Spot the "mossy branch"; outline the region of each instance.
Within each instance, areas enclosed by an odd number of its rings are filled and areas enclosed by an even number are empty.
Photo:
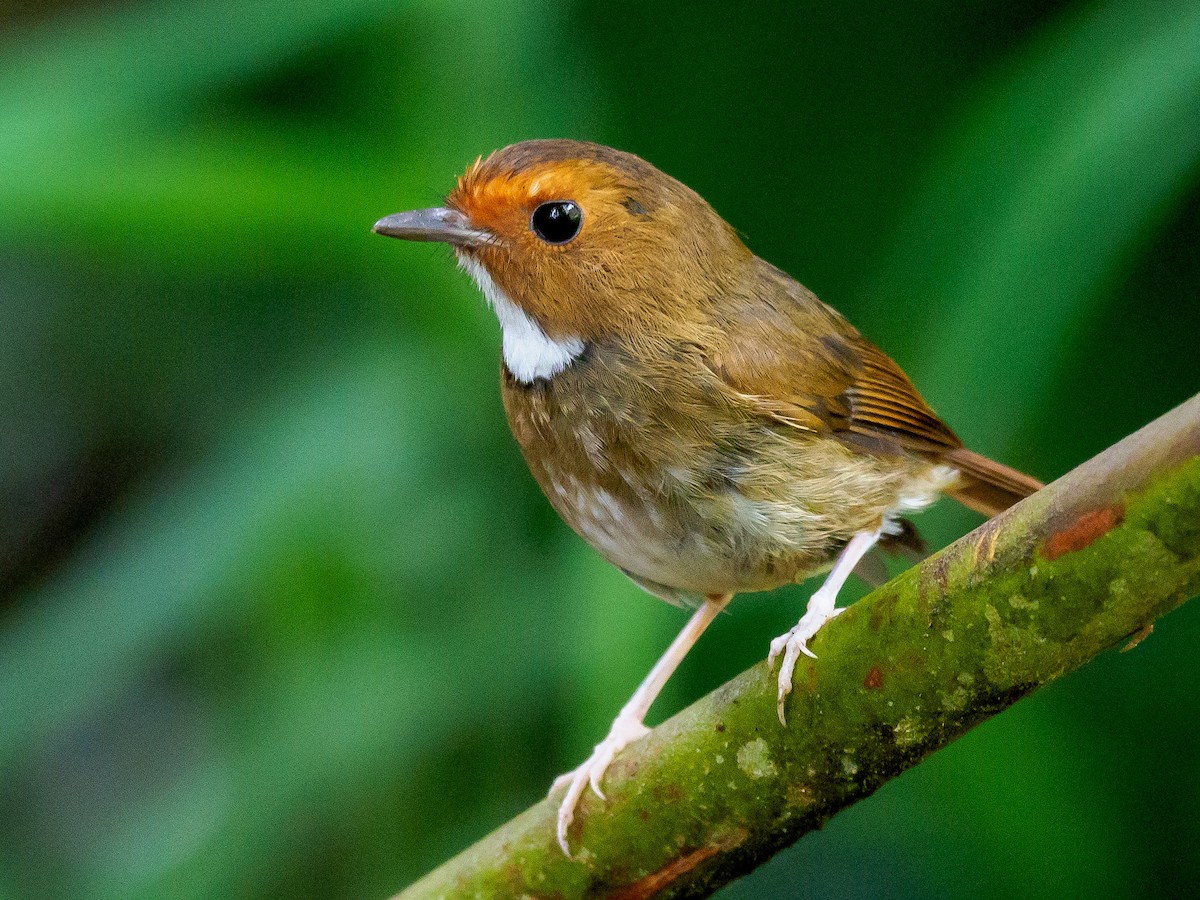
[[[752,869],[838,812],[1028,693],[1083,664],[1107,648],[1147,633],[1155,620],[1200,591],[1200,401],[1199,395],[873,593],[824,628],[812,644],[820,659],[798,666],[785,730],[775,715],[775,678],[759,663],[668,721],[620,755],[606,777],[607,803],[585,794],[570,838],[577,857],[567,860],[554,841],[555,802],[539,803],[402,892],[397,898],[483,897],[628,898],[703,896]]]

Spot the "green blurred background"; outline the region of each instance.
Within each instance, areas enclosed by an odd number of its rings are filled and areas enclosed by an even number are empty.
[[[522,138],[570,135],[635,151],[703,193],[760,254],[799,277],[897,358],[968,444],[1049,480],[1200,390],[1200,2],[825,1],[782,4],[525,2],[417,3],[390,0],[0,1],[0,897],[383,898],[541,797],[553,776],[580,762],[686,615],[639,593],[562,525],[539,494],[508,433],[497,394],[497,325],[445,248],[402,245],[368,233],[379,215],[435,203],[474,156]],[[1200,603],[1171,616],[1134,654],[1107,656],[982,727],[724,892],[721,897],[1178,896],[1200,891]],[[800,612],[808,586],[739,600],[689,658],[651,716],[656,721],[757,660]],[[947,502],[920,520],[935,547],[979,523]]]

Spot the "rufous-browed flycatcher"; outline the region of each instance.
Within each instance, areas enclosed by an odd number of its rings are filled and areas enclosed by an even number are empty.
[[[648,732],[644,720],[652,702],[691,646],[736,592],[770,590],[829,570],[796,626],[770,643],[770,664],[781,656],[777,708],[782,723],[796,660],[819,629],[839,612],[834,600],[846,579],[880,543],[916,546],[920,541],[905,515],[928,506],[943,492],[983,514],[994,514],[1041,487],[1038,481],[968,450],[923,400],[901,369],[841,316],[786,273],[754,255],[702,197],[638,157],[603,146],[568,140],[533,140],[509,146],[470,166],[441,207],[386,216],[373,229],[384,236],[447,243],[495,310],[502,330],[502,395],[511,429],[537,482],[561,517],[606,559],[655,597],[696,608],[690,620],[627,703],[590,758],[552,787],[567,786],[557,820],[557,838],[565,853],[577,802],[588,784],[601,796],[601,778],[616,753]]]

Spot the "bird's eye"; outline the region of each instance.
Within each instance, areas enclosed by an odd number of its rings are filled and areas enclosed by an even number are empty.
[[[565,244],[577,235],[582,225],[583,211],[575,202],[568,200],[542,202],[531,214],[530,227],[539,238],[551,244]]]

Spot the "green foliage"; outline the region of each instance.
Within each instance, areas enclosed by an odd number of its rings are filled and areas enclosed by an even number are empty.
[[[1200,311],[1200,20],[1195,3],[913,3],[687,4],[279,2],[151,0],[31,13],[0,38],[0,853],[0,896],[386,897],[523,808],[584,755],[682,620],[678,611],[643,597],[558,523],[525,470],[499,411],[492,317],[440,248],[403,247],[368,234],[379,215],[432,202],[475,155],[524,137],[565,135],[600,140],[640,153],[705,194],[759,252],[807,282],[910,370],[929,399],[973,447],[1045,477],[1060,473],[1195,392]],[[1186,609],[1133,654],[1104,660],[952,746],[729,891],[726,896],[893,896],[1130,893],[1177,895],[1195,887],[1200,847],[1195,609]],[[702,642],[661,701],[661,715],[750,665],[799,613],[803,590],[741,599]],[[941,507],[921,523],[936,546],[978,521]]]

